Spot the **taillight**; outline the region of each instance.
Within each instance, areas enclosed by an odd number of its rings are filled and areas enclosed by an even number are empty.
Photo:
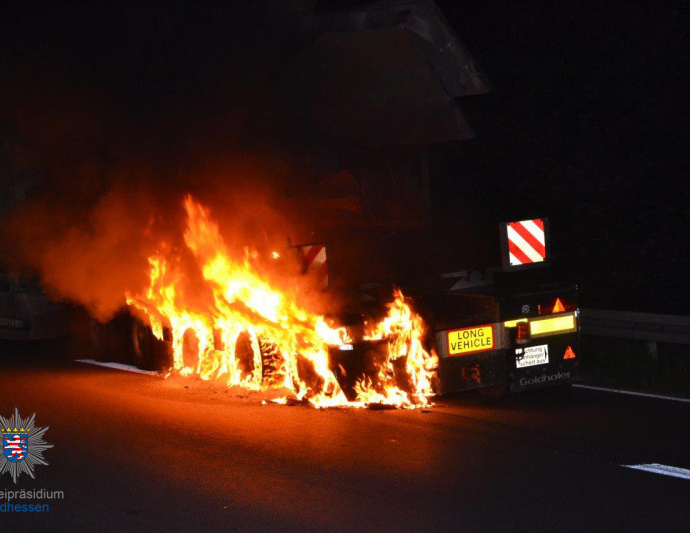
[[[530,327],[529,322],[525,321],[520,321],[522,322],[517,322],[516,327],[516,342],[519,344],[527,344],[530,339]]]

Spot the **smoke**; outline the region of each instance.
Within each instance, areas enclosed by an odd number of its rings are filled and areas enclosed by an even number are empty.
[[[34,115],[17,113],[18,134],[10,139],[3,151],[3,212],[0,218],[0,260],[12,273],[22,276],[38,276],[44,288],[54,298],[83,304],[92,315],[105,322],[125,304],[125,292],[140,292],[148,280],[148,257],[165,247],[182,252],[185,221],[183,198],[189,193],[209,208],[219,223],[228,247],[239,260],[247,246],[267,251],[284,247],[292,230],[287,220],[273,207],[282,187],[291,179],[292,167],[278,156],[253,156],[240,154],[221,156],[203,145],[167,150],[153,142],[144,142],[133,126],[130,139],[124,139],[108,129],[108,117],[94,113],[87,117],[84,110],[57,104]],[[224,139],[221,147],[231,152],[233,146]]]
[[[122,170],[107,176],[93,175],[94,181],[101,179],[110,183],[91,194],[74,193],[63,183],[56,191],[54,185],[41,189],[40,193],[19,204],[6,215],[2,227],[0,260],[15,272],[25,275],[38,275],[44,287],[54,297],[83,304],[97,319],[106,320],[125,304],[125,292],[139,293],[147,285],[149,268],[148,257],[155,253],[167,252],[174,256],[184,257],[185,247],[182,239],[186,222],[183,200],[187,193],[211,209],[212,217],[218,221],[224,240],[235,260],[242,261],[248,247],[268,259],[272,250],[280,250],[282,256],[292,229],[287,219],[273,207],[274,192],[268,170],[249,169],[252,162],[232,166],[226,161],[223,168],[215,164],[212,169],[192,169],[187,175],[159,175],[152,169],[140,169],[123,174]],[[294,264],[286,265],[285,280],[297,270]]]
[[[125,291],[138,292],[147,284],[150,255],[163,246],[181,250],[185,219],[182,202],[187,193],[208,207],[218,221],[229,249],[241,254],[248,245],[263,251],[285,247],[287,237],[300,232],[300,221],[287,217],[275,206],[300,177],[300,169],[277,149],[256,149],[256,140],[250,140],[253,119],[274,85],[271,78],[288,53],[279,30],[250,10],[228,7],[221,14],[196,6],[89,4],[39,8],[4,7],[0,23],[0,41],[6,60],[0,83],[0,263],[14,275],[37,276],[50,296],[82,304],[96,317],[105,321],[125,303]]]
[[[63,207],[45,199],[33,201],[19,209],[11,218],[5,229],[5,239],[11,244],[4,249],[12,252],[11,256],[4,258],[16,269],[27,274],[38,274],[45,288],[55,297],[71,300],[85,305],[94,316],[105,320],[124,304],[123,287],[140,285],[146,264],[144,253],[145,238],[141,231],[146,227],[145,210],[138,214],[129,200],[122,192],[114,190],[98,200],[91,211],[82,210],[70,212]]]

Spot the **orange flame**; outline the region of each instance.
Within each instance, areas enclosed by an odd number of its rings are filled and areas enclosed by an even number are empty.
[[[431,394],[431,380],[437,361],[436,356],[423,348],[424,323],[405,302],[402,292],[397,291],[387,317],[368,330],[364,340],[387,340],[388,356],[380,365],[376,379],[363,378],[356,384],[356,398],[350,402],[345,396],[330,365],[329,348],[351,342],[346,329],[329,324],[325,318],[298,305],[297,290],[278,290],[265,281],[256,264],[257,252],[246,249],[243,260],[233,260],[216,223],[211,220],[209,210],[187,196],[184,203],[187,219],[184,242],[201,272],[205,289],[210,291],[213,301],[205,306],[197,304],[185,288],[185,276],[179,260],[171,253],[158,252],[150,257],[149,286],[140,294],[127,294],[127,303],[145,313],[155,337],[163,341],[165,329],[169,328],[173,358],[173,371],[182,375],[198,374],[202,379],[224,379],[228,385],[257,389],[288,387],[298,400],[307,400],[317,407],[342,406],[364,406],[374,402],[406,407],[427,405]]]

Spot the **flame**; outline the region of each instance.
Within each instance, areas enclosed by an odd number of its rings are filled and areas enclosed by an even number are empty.
[[[388,315],[381,321],[369,328],[365,335],[365,340],[388,339],[387,361],[381,366],[375,384],[370,380],[362,380],[357,386],[358,395],[368,403],[378,403],[393,404],[400,407],[411,407],[417,405],[427,405],[432,388],[431,380],[438,361],[436,355],[424,349],[423,340],[425,329],[423,321],[408,305],[401,290],[394,290],[394,301],[390,303]]]
[[[352,342],[345,328],[333,326],[324,317],[299,306],[297,287],[279,290],[267,282],[258,264],[259,254],[255,249],[245,249],[242,259],[233,258],[207,208],[188,196],[183,201],[188,223],[184,235],[185,253],[190,254],[203,279],[203,287],[211,296],[206,304],[200,304],[188,288],[180,255],[163,246],[149,258],[149,284],[145,290],[137,294],[126,293],[127,303],[145,314],[156,338],[164,341],[168,330],[173,358],[172,372],[185,376],[195,374],[204,379],[224,379],[228,386],[240,386],[255,390],[285,387],[293,391],[296,399],[307,401],[316,407],[349,406],[359,407],[377,403],[406,407],[428,405],[431,394],[431,381],[437,362],[436,356],[423,348],[424,323],[407,304],[401,291],[396,291],[385,318],[367,329],[365,340],[386,342],[388,355],[379,363],[377,375],[360,377],[348,399],[340,386],[328,351]],[[341,375],[348,374],[341,365]]]

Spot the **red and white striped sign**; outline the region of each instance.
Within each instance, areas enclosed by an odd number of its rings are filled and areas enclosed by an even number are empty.
[[[297,248],[302,258],[303,266],[303,273],[316,278],[320,287],[325,288],[328,286],[328,278],[327,251],[325,245],[316,244],[299,246]]]
[[[521,221],[511,222],[507,224],[507,235],[509,259],[510,266],[516,266],[541,262],[545,260],[546,256],[546,245],[544,223],[542,219],[534,219]]]

